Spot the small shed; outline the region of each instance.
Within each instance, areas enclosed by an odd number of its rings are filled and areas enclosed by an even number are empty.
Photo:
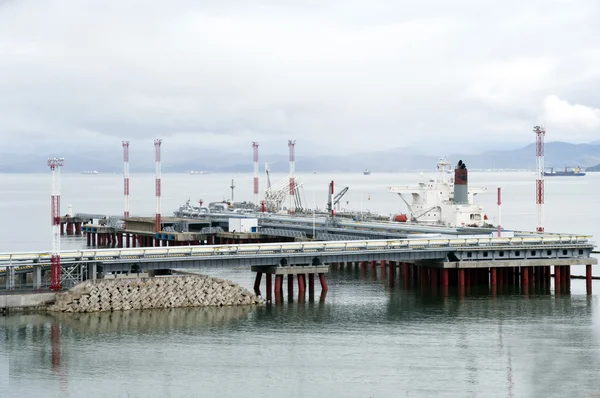
[[[250,233],[254,233],[258,232],[258,218],[229,218],[228,227],[228,231],[231,232]]]

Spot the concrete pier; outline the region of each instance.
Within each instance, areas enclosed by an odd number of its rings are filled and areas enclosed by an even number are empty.
[[[10,294],[0,295],[0,311],[4,312],[5,314],[15,310],[32,309],[45,309],[50,304],[54,302],[56,298],[56,293],[50,293],[46,292],[44,293],[32,293]]]

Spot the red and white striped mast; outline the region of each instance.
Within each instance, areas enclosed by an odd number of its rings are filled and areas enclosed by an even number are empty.
[[[253,162],[254,172],[253,187],[254,199],[254,203],[257,207],[260,203],[259,202],[259,156],[258,149],[259,145],[257,141],[252,143],[253,149]]]
[[[124,166],[123,172],[124,178],[124,218],[128,218],[130,214],[129,203],[129,189],[130,185],[129,176],[129,141],[122,141],[123,150],[123,154]]]
[[[61,289],[60,248],[60,169],[64,164],[64,158],[49,158],[47,163],[50,168],[52,176],[51,207],[51,220],[53,239],[51,262],[51,283],[50,290],[59,290]]]
[[[289,154],[289,191],[290,201],[289,212],[294,214],[295,210],[295,185],[296,187],[295,180],[295,146],[296,140],[288,140]]]
[[[544,218],[544,145],[545,129],[540,126],[534,126],[534,131],[536,134],[536,199],[538,219],[537,228],[537,232],[544,232],[544,228],[543,224]]]
[[[161,147],[162,139],[154,139],[155,153],[155,172],[156,176],[155,185],[156,207],[155,231],[158,232],[161,230]]]

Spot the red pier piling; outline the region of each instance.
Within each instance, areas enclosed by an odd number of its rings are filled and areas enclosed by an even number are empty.
[[[328,287],[325,274],[323,273],[319,273],[319,278],[323,293],[324,291],[325,293],[328,289]]]
[[[289,274],[291,275],[288,275],[287,285],[288,291],[288,296],[289,298],[293,298],[293,294],[294,288],[293,283],[294,285],[293,275]]]
[[[308,276],[309,281],[308,285],[309,291],[309,297],[314,297],[314,289],[315,275],[314,273],[310,273]]]
[[[283,275],[276,275],[275,282],[275,294],[278,298],[282,293]]]
[[[587,264],[586,267],[586,291],[587,295],[592,295],[592,266],[591,264]]]
[[[465,284],[465,269],[459,269],[458,272],[458,285],[460,286],[464,286]]]
[[[306,287],[305,280],[305,275],[303,274],[298,274],[297,277],[298,288],[299,292],[299,296],[300,296],[304,297],[305,293],[305,285]]]
[[[272,300],[272,275],[268,273],[267,272],[266,279],[266,298],[267,302],[271,302]]]
[[[254,290],[256,295],[260,295],[260,285],[262,277],[262,272],[257,272],[256,274],[254,286]]]
[[[521,267],[522,281],[522,286],[528,285],[529,283],[529,267],[525,266],[523,267]]]

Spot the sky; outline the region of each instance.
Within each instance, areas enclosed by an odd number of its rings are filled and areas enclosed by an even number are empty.
[[[130,140],[134,147],[152,147],[153,138],[163,138],[163,147],[223,151],[251,150],[251,141],[259,141],[262,150],[286,153],[288,139],[296,139],[298,151],[339,154],[408,147],[429,154],[518,147],[535,141],[531,126],[542,123],[547,128],[547,140],[580,143],[600,140],[600,23],[600,3],[596,0],[422,0],[327,0],[257,0],[253,1],[193,0],[0,0],[0,151],[28,152],[120,149],[122,140]]]

